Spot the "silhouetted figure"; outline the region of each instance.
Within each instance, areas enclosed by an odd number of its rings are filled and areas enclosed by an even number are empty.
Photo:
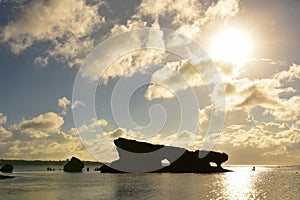
[[[87,167],[87,172],[89,172],[89,167]]]
[[[255,171],[255,166],[253,166],[252,171]]]
[[[55,168],[47,167],[47,171],[55,171]]]
[[[5,165],[1,167],[0,171],[4,173],[12,173],[14,168],[13,167],[13,166],[9,164],[5,164]]]
[[[100,167],[97,167],[93,170],[96,171],[100,171]]]

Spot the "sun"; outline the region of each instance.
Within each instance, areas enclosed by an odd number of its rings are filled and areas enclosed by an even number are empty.
[[[239,67],[243,66],[250,58],[250,55],[253,45],[250,38],[249,34],[237,29],[225,29],[215,35],[211,38],[210,55],[211,56],[213,60],[218,61],[229,62],[235,64]]]

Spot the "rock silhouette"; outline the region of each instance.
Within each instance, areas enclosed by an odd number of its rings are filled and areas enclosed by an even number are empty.
[[[1,167],[0,171],[4,173],[12,173],[14,168],[13,167],[13,166],[9,164],[5,164],[5,165]]]
[[[119,160],[114,161],[109,165],[104,165],[99,169],[103,173],[111,173],[134,172],[153,172],[162,173],[166,172],[173,173],[202,173],[223,172],[230,171],[221,167],[222,163],[228,160],[228,156],[226,153],[222,153],[210,151],[189,151],[183,148],[168,146],[160,145],[156,145],[144,142],[139,142],[134,140],[130,140],[123,138],[119,138],[113,141],[116,146],[119,156]],[[171,164],[167,166],[162,166],[162,160],[168,160]],[[211,162],[215,163],[218,166],[214,167],[210,165]]]
[[[82,170],[84,167],[84,163],[82,161],[75,157],[72,157],[70,161],[64,166],[63,170],[66,172],[82,172]]]
[[[0,175],[0,179],[5,179],[14,178],[14,176],[8,176]]]

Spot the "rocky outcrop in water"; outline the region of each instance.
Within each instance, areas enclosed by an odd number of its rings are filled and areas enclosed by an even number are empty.
[[[1,172],[6,173],[12,173],[14,168],[13,167],[13,166],[9,164],[6,164],[2,166],[0,170]]]
[[[66,172],[82,172],[82,170],[84,167],[84,163],[82,161],[75,157],[72,157],[70,161],[67,161],[69,162],[65,165],[63,170]]]
[[[8,176],[0,175],[0,179],[7,179],[14,178],[14,176]]]
[[[116,146],[119,156],[119,160],[114,161],[109,165],[104,165],[99,169],[103,173],[111,173],[134,172],[153,172],[162,173],[166,172],[173,173],[201,173],[224,172],[229,171],[221,167],[222,163],[228,160],[228,156],[226,153],[222,153],[210,151],[189,151],[183,148],[160,145],[156,145],[144,142],[139,142],[134,140],[130,140],[123,138],[119,138],[113,141]],[[167,166],[162,166],[162,160],[168,160],[170,164]],[[211,166],[211,163],[215,163],[216,166]]]

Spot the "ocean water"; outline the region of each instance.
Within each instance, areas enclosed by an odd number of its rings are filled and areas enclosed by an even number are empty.
[[[173,174],[169,173],[159,174],[103,174],[94,171],[79,173],[65,173],[59,170],[53,171],[45,171],[47,166],[35,168],[29,166],[16,167],[14,174],[15,178],[11,179],[0,180],[0,199],[23,199],[73,199],[141,199],[182,199],[186,200],[191,199],[268,199],[273,200],[275,199],[300,200],[300,166],[256,166],[256,171],[252,171],[252,166],[228,166],[233,172],[210,174]]]

